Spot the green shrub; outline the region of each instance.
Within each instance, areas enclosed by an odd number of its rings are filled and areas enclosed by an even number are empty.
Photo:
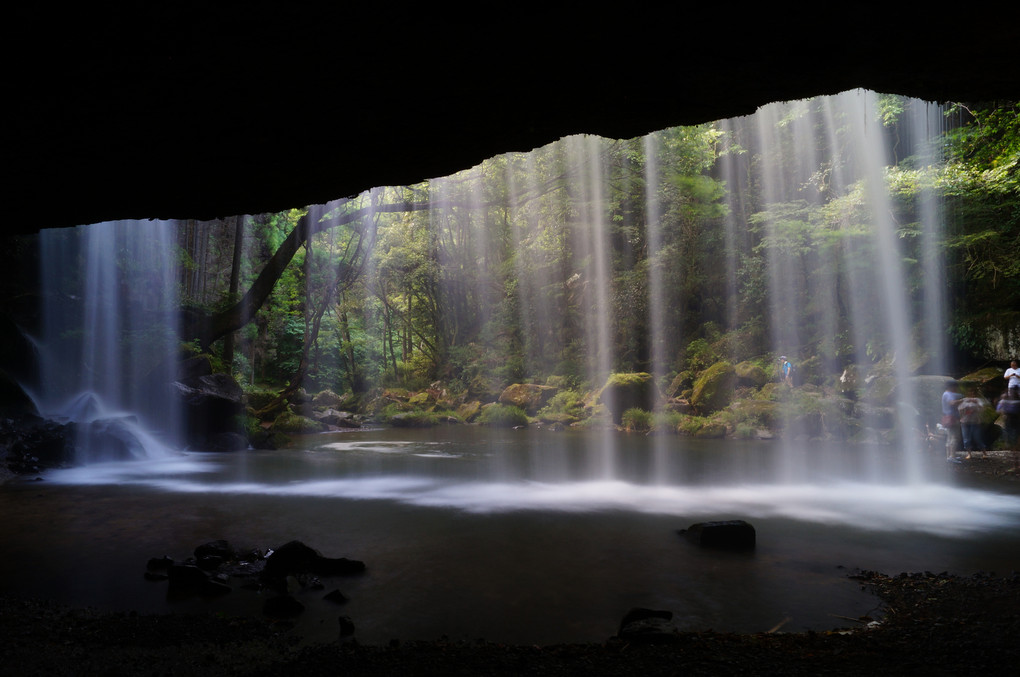
[[[562,423],[568,425],[584,418],[585,414],[583,397],[579,392],[572,390],[559,390],[537,414],[539,419],[548,423]]]
[[[692,415],[681,415],[677,430],[680,434],[695,437],[700,431],[704,427],[709,423],[709,419],[705,417]]]
[[[654,414],[653,429],[657,431],[666,431],[676,433],[679,427],[683,416],[680,412],[674,411],[665,411]]]
[[[633,432],[645,432],[652,429],[653,421],[653,416],[651,413],[639,408],[634,407],[626,410],[622,415],[621,424],[624,429]]]
[[[518,407],[500,404],[496,403],[488,406],[483,409],[478,420],[480,424],[495,427],[514,427],[528,424],[528,419],[526,413]]]

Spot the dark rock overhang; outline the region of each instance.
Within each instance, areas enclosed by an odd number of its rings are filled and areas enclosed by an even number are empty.
[[[405,185],[464,169],[505,151],[526,151],[578,132],[625,139],[667,127],[744,115],[769,102],[833,93],[859,87],[941,101],[1020,100],[1020,81],[1010,40],[961,33],[959,14],[919,18],[916,10],[889,8],[863,16],[790,17],[790,8],[641,10],[622,6],[599,17],[552,18],[545,14],[510,15],[520,7],[464,13],[387,10],[284,10],[271,3],[153,3],[119,8],[68,7],[52,15],[36,9],[17,10],[10,24],[21,39],[8,42],[8,142],[7,230],[24,231],[125,218],[206,218],[286,209],[342,198],[378,185]]]

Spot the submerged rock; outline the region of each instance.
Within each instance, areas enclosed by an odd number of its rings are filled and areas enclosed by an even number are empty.
[[[721,521],[698,523],[691,525],[688,529],[677,531],[680,535],[704,547],[737,550],[746,550],[756,548],[756,533],[754,527],[746,521],[740,520]]]
[[[630,641],[646,643],[668,643],[676,641],[679,637],[677,626],[672,623],[673,613],[667,610],[658,610],[636,607],[628,611],[620,622],[617,637]]]

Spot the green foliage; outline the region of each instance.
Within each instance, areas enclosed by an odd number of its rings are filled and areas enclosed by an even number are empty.
[[[653,430],[657,431],[674,433],[678,431],[684,415],[679,412],[670,410],[666,411],[656,412],[653,419]]]
[[[624,429],[631,432],[646,432],[652,429],[654,423],[654,419],[652,413],[636,407],[627,409],[622,415],[621,424]]]
[[[487,406],[483,409],[478,420],[480,424],[492,427],[515,427],[528,425],[528,418],[524,410],[513,406],[498,404],[499,403]]]
[[[773,126],[773,146],[758,144],[756,119],[663,130],[645,138],[619,141],[575,136],[528,153],[508,153],[448,177],[408,187],[382,189],[333,206],[335,214],[375,204],[378,212],[318,234],[297,252],[250,326],[239,334],[233,367],[245,381],[284,385],[303,369],[308,389],[364,392],[381,384],[422,390],[435,380],[486,403],[512,383],[548,383],[564,389],[539,414],[546,421],[575,422],[586,417],[580,391],[597,389],[608,371],[638,374],[660,367],[674,378],[668,394],[704,398],[696,382],[713,364],[757,360],[768,371],[775,365],[760,358],[777,350],[820,358],[812,379],[823,384],[831,365],[851,363],[866,353],[879,361],[888,356],[889,341],[881,332],[882,314],[882,292],[874,273],[876,224],[866,183],[846,178],[859,160],[843,126],[823,136],[819,101],[793,103]],[[920,318],[929,282],[922,272],[933,261],[947,268],[950,333],[957,347],[979,354],[994,336],[1020,324],[1020,198],[1020,109],[1014,103],[956,112],[944,139],[945,158],[893,157],[885,175],[897,253],[907,265],[908,313]],[[227,224],[190,224],[179,240],[183,297],[189,306],[218,309],[226,304],[233,235]],[[243,246],[248,264],[241,271],[241,290],[253,281],[305,213],[301,209],[248,218]],[[887,135],[917,153],[902,133],[912,103],[898,96],[879,96],[877,112]],[[923,208],[931,202],[948,218],[948,227],[937,242],[924,244]],[[799,143],[818,144],[820,161],[806,167],[794,161]],[[755,177],[759,166],[768,166],[786,191],[777,194]],[[740,434],[769,416],[758,411],[731,423]],[[782,393],[766,386],[755,398],[778,402]],[[669,365],[652,365],[662,355]]]
[[[560,423],[568,425],[584,419],[584,403],[582,395],[578,391],[567,389],[561,389],[551,398],[543,408],[538,411],[537,416],[540,420],[549,423]]]

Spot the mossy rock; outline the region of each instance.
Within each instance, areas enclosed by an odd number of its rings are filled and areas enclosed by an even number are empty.
[[[977,387],[984,396],[990,399],[996,397],[1006,389],[1006,383],[1003,377],[1004,370],[993,367],[986,367],[967,374],[959,380],[964,387],[969,386]]]
[[[287,398],[288,402],[294,405],[310,404],[312,401],[312,396],[303,388],[298,388],[290,393]]]
[[[742,422],[749,422],[768,429],[774,431],[780,418],[780,407],[778,403],[773,401],[757,399],[745,399],[735,401],[729,406],[735,421]]]
[[[769,381],[769,374],[759,365],[749,361],[744,361],[735,365],[734,369],[737,383],[741,385],[748,385],[760,388]]]
[[[691,372],[686,370],[678,373],[672,380],[666,391],[666,396],[669,398],[683,397],[683,392],[690,389],[693,381]]]
[[[550,400],[557,393],[558,387],[533,384],[513,384],[504,389],[498,399],[498,403],[519,408],[530,414],[534,414]]]
[[[426,391],[424,391],[411,395],[408,400],[408,403],[416,407],[424,407],[429,405],[431,401],[431,397],[430,393]]]
[[[608,409],[614,423],[620,424],[624,412],[632,408],[637,408],[649,411],[656,409],[657,405],[662,399],[651,375],[644,372],[612,373],[598,395],[598,401]]]
[[[881,406],[890,406],[894,404],[897,390],[896,376],[892,374],[880,374],[871,379],[867,386],[866,393],[869,400],[876,405]]]
[[[723,423],[715,421],[709,421],[693,434],[694,439],[720,439],[726,437],[727,428]]]
[[[319,392],[312,398],[312,404],[318,408],[327,408],[340,409],[345,401],[345,397],[339,395],[331,390],[327,389]]]
[[[482,406],[480,401],[476,400],[471,400],[473,401],[466,402],[457,407],[456,413],[457,417],[466,422],[471,422],[479,415]]]
[[[247,405],[256,411],[265,408],[279,396],[279,392],[271,390],[258,389],[254,390],[245,391],[244,398]]]
[[[692,393],[691,402],[695,409],[705,414],[712,413],[726,407],[731,402],[736,377],[734,368],[729,362],[723,361],[714,364],[704,371],[695,383]]]
[[[393,427],[416,428],[423,428],[434,427],[440,423],[440,419],[435,413],[418,410],[396,413],[388,419],[388,423]]]
[[[293,434],[310,433],[325,431],[327,427],[323,424],[310,418],[296,414],[290,411],[285,411],[275,418],[272,427],[274,431]]]

